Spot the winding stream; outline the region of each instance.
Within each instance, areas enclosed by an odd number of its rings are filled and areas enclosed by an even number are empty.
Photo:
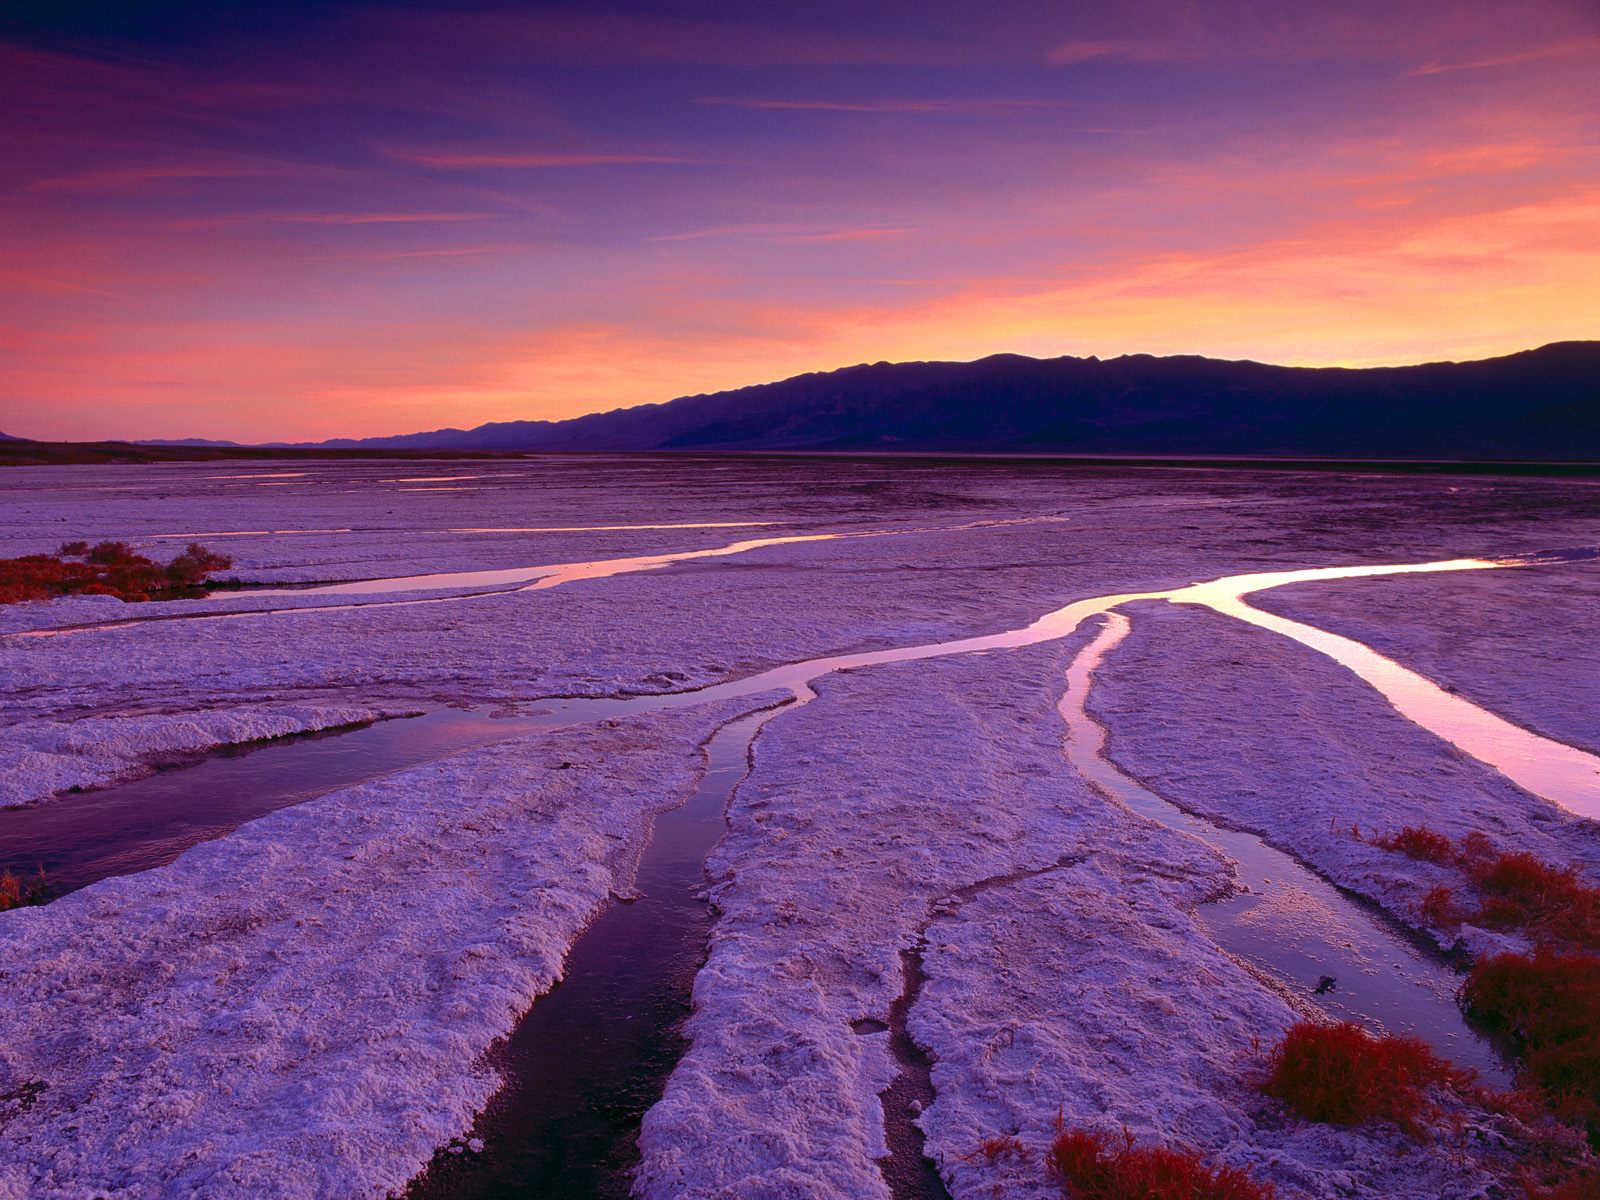
[[[1510,1083],[1499,1055],[1466,1025],[1454,999],[1460,980],[1456,972],[1391,922],[1256,835],[1211,822],[1166,800],[1121,771],[1105,754],[1107,733],[1085,710],[1093,674],[1131,628],[1125,614],[1107,613],[1103,627],[1071,664],[1059,710],[1067,727],[1066,752],[1070,763],[1101,793],[1149,819],[1210,844],[1233,861],[1243,892],[1199,907],[1196,914],[1215,942],[1231,955],[1292,986],[1295,995],[1311,998],[1330,1015],[1386,1032],[1416,1035],[1496,1084]],[[1325,976],[1335,977],[1334,987],[1318,995],[1315,989]]]

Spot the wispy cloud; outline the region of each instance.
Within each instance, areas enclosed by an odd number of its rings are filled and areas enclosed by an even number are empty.
[[[473,256],[521,252],[533,247],[527,243],[502,244],[410,250],[365,254],[339,255],[343,259],[365,261],[388,261],[427,258]]]
[[[440,150],[436,151],[386,148],[382,151],[390,158],[442,170],[578,168],[600,166],[670,164],[693,164],[703,160],[664,155],[620,153],[488,153]]]
[[[899,238],[917,232],[909,228],[862,228],[860,229],[842,229],[816,233],[781,236],[778,240],[793,242],[843,242],[881,240]]]
[[[12,271],[0,271],[0,289],[40,293],[63,292],[92,295],[106,298],[122,300],[129,298],[118,293],[65,280]]]
[[[36,180],[29,187],[35,191],[80,191],[89,192],[130,190],[166,183],[215,180],[330,176],[344,174],[341,170],[304,164],[256,161],[225,161],[178,163],[134,166],[73,173]]]
[[[830,66],[937,65],[984,60],[989,55],[971,40],[940,38],[936,29],[921,37],[905,31],[892,36],[868,37],[826,28],[827,23],[796,8],[746,6],[737,16],[727,19],[631,12],[619,6],[606,11],[575,6],[559,10],[401,13],[375,8],[371,17],[381,36],[398,36],[408,48],[425,39],[430,45],[456,47],[481,60],[486,57],[523,64],[606,65],[686,64],[737,68]]]
[[[907,227],[825,228],[763,224],[747,224],[722,226],[654,236],[646,240],[657,242],[673,242],[724,238],[793,243],[820,243],[880,240],[898,238],[918,231]]]
[[[173,223],[178,227],[191,228],[262,223],[275,224],[349,226],[426,223],[451,223],[490,219],[494,214],[482,212],[421,212],[403,213],[361,212],[322,212],[318,213],[245,213],[193,218]]]
[[[899,114],[1006,114],[1029,110],[1055,109],[1072,106],[1068,101],[1032,99],[985,98],[897,99],[857,100],[809,99],[797,100],[707,96],[696,101],[704,105],[725,106],[761,110]]]
[[[1545,45],[1518,52],[1458,62],[1431,62],[1412,69],[1408,74],[1414,76],[1423,76],[1517,65],[1586,53],[1592,54],[1600,50],[1600,37],[1592,37]]]
[[[1046,58],[1051,65],[1062,66],[1113,56],[1130,56],[1136,48],[1130,44],[1095,41],[1071,40],[1058,44],[1047,53]]]

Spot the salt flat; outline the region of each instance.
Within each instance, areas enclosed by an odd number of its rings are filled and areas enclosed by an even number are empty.
[[[507,721],[505,742],[345,788],[245,824],[157,869],[102,881],[42,908],[0,914],[0,1194],[384,1196],[460,1138],[506,1076],[490,1048],[560,975],[562,957],[609,896],[628,896],[651,813],[682,802],[704,768],[703,744],[720,724],[786,697],[656,701],[805,660],[995,634],[1075,602],[1260,571],[1521,556],[1600,544],[1600,492],[1586,481],[1090,467],[1063,463],[710,458],[536,458],[525,462],[21,468],[1,475],[0,555],[42,551],[66,540],[116,538],[161,556],[197,538],[234,556],[239,579],[273,585],[392,579],[360,593],[234,591],[157,605],[84,598],[0,609],[0,803],[72,806],[70,787],[112,786],[171,753],[445,706],[516,717],[550,697],[639,698],[610,717],[534,732]],[[1038,1190],[1038,1164],[973,1155],[982,1136],[1017,1133],[1037,1156],[1054,1116],[1181,1141],[1306,1194],[1472,1196],[1506,1166],[1488,1149],[1423,1151],[1388,1136],[1298,1127],[1252,1090],[1252,1037],[1270,1037],[1315,1001],[1219,947],[1196,914],[1235,885],[1226,854],[1106,798],[1068,764],[1056,702],[1088,628],[1044,644],[824,675],[813,699],[767,720],[726,803],[727,834],[683,888],[709,886],[714,919],[681,1057],[642,1123],[639,1195],[903,1196],[920,1141],[952,1196]],[[1096,670],[1088,711],[1108,731],[1108,757],[1169,802],[1260,837],[1427,937],[1417,906],[1434,870],[1349,838],[1343,827],[1474,829],[1592,873],[1600,856],[1596,827],[1413,724],[1346,669],[1296,642],[1202,609],[1144,600],[1125,608],[1133,629]],[[1522,567],[1292,585],[1250,598],[1258,607],[1348,635],[1546,738],[1594,750],[1600,665],[1584,626],[1600,564],[1579,558]],[[802,539],[533,587],[415,576],[492,572],[710,551],[767,538]],[[899,1091],[881,1091],[922,1070],[934,1091],[914,1125]],[[906,1034],[932,1065],[907,1064],[890,1043]]]

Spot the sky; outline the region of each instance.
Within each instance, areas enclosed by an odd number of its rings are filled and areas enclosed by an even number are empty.
[[[192,2],[57,2],[0,8],[0,432],[46,439],[202,437],[255,441],[379,435],[514,419],[552,419],[881,360],[1183,352],[1307,365],[1368,365],[1485,357],[1600,332],[1600,0],[961,2],[718,0],[602,6]]]

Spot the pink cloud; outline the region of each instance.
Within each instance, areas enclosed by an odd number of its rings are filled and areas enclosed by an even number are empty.
[[[331,177],[346,173],[336,169],[304,164],[261,161],[217,161],[135,166],[73,173],[36,180],[29,187],[35,191],[117,191],[142,188],[154,184],[232,179]]]
[[[722,238],[739,238],[783,242],[835,242],[877,240],[901,237],[917,231],[906,227],[878,228],[821,228],[764,224],[746,224],[716,227],[655,236],[647,240],[659,242],[675,242]]]
[[[338,256],[342,258],[367,261],[390,261],[410,259],[471,256],[515,253],[533,248],[531,243],[514,243],[463,247],[450,247]]]
[[[920,99],[892,99],[853,101],[829,100],[795,100],[717,97],[702,97],[696,102],[706,105],[737,107],[759,110],[902,114],[942,114],[993,113],[1002,114],[1035,109],[1054,109],[1073,106],[1071,102],[1027,99],[981,98]]]
[[[1412,69],[1408,74],[1415,76],[1435,75],[1460,71],[1486,69],[1524,64],[1586,53],[1593,54],[1600,50],[1600,37],[1591,37],[1534,47],[1523,51],[1458,62],[1432,62]]]
[[[575,168],[595,166],[666,164],[691,164],[702,160],[671,156],[643,154],[593,153],[487,153],[385,149],[384,153],[394,159],[442,170],[544,168]]]
[[[1138,48],[1131,45],[1108,42],[1069,40],[1052,48],[1045,57],[1049,63],[1058,66],[1069,65],[1111,56],[1129,56]]]
[[[396,213],[329,212],[325,213],[243,213],[194,218],[173,222],[175,227],[194,228],[261,223],[274,224],[351,226],[425,223],[450,223],[488,219],[495,215],[483,212],[436,212]]]

